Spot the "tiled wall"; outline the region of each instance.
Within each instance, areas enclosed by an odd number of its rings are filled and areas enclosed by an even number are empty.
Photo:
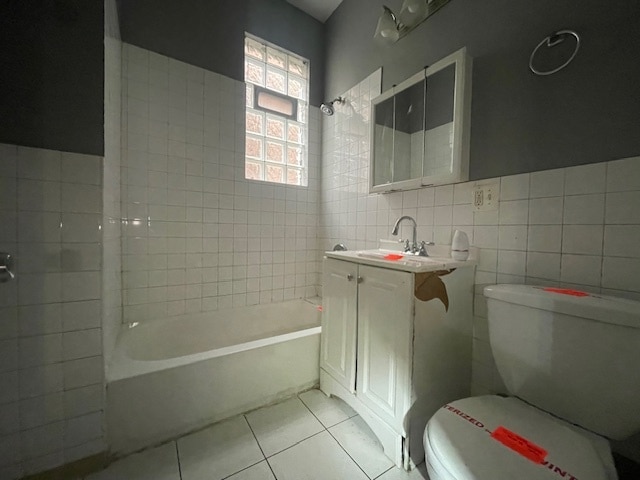
[[[504,389],[494,368],[488,341],[488,331],[486,321],[486,303],[482,294],[482,286],[494,283],[521,283],[558,285],[623,297],[640,299],[640,254],[634,246],[640,236],[640,157],[500,178],[500,211],[474,214],[474,243],[481,248],[481,258],[476,278],[476,329],[474,353],[474,392],[479,393]]]
[[[390,229],[400,215],[410,215],[418,221],[418,240],[432,240],[439,244],[450,244],[453,230],[460,229],[466,231],[472,243],[481,250],[476,277],[472,393],[504,392],[504,387],[496,370],[488,340],[486,305],[482,292],[484,285],[499,283],[520,283],[558,285],[640,300],[640,157],[567,168],[381,195],[368,195],[369,132],[366,99],[380,92],[377,73],[344,94],[350,105],[337,107],[336,116],[324,118],[323,139],[320,239],[320,250],[330,249],[335,243],[344,242],[349,249],[377,248],[379,239],[391,238]],[[500,185],[499,210],[487,212],[474,212],[471,203],[471,193],[473,185],[496,182]],[[407,239],[411,231],[405,226],[400,237]]]
[[[125,222],[123,229],[123,281],[124,321],[129,322],[244,305],[273,302],[316,294],[319,268],[316,243],[319,178],[320,134],[319,109],[310,108],[309,187],[305,188],[246,181],[244,177],[244,84],[219,75],[134,46],[123,44],[123,105],[122,212]]]
[[[13,282],[0,284],[0,446],[0,478],[9,479],[55,467],[104,450],[102,426],[103,408],[103,378],[101,318],[101,265],[102,157],[90,156],[1,144],[0,149],[0,251],[15,253],[17,278]]]
[[[122,321],[122,297],[121,216],[120,174],[121,164],[120,160],[121,150],[121,118],[122,44],[120,40],[116,0],[105,0],[105,71],[104,96],[105,120],[104,124],[105,146],[105,153],[103,169],[103,230],[102,311],[103,340],[105,365],[108,365],[116,341],[119,328]]]

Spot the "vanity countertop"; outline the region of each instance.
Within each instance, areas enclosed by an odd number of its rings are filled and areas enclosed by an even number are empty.
[[[477,250],[473,248],[470,249],[470,256],[468,260],[464,261],[454,260],[448,256],[449,246],[435,246],[429,247],[432,256],[425,257],[399,252],[394,250],[380,249],[345,251],[328,251],[324,253],[326,257],[367,265],[380,267],[416,273],[420,273],[441,270],[448,270],[456,268],[476,266]]]

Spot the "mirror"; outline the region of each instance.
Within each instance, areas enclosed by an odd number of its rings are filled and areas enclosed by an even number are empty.
[[[370,192],[385,192],[418,188],[427,185],[438,185],[468,180],[468,131],[470,96],[470,62],[465,49],[461,49],[408,79],[373,100],[372,139],[372,156],[370,176]]]
[[[453,164],[454,106],[455,67],[451,65],[428,77],[425,124],[424,133],[424,152],[422,176],[446,175],[452,173]]]

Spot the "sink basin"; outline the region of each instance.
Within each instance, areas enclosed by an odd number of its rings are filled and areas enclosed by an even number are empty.
[[[391,251],[379,250],[365,250],[363,251],[356,251],[356,255],[359,257],[383,260],[390,262],[397,262],[401,263],[406,262],[412,262],[441,263],[441,261],[437,261],[431,257],[427,257]]]

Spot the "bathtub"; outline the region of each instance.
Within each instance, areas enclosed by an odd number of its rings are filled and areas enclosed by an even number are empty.
[[[320,313],[316,303],[304,300],[295,300],[280,303],[236,308],[193,315],[161,319],[127,327],[123,324],[107,373],[107,436],[111,454],[121,455],[174,438],[212,423],[273,402],[316,385],[319,379]]]

